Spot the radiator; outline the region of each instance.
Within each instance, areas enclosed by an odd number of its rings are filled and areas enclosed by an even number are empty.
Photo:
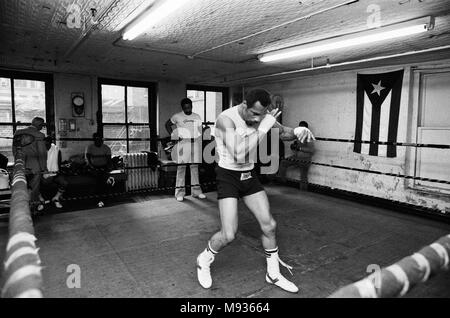
[[[148,166],[147,153],[126,153],[123,157],[126,170],[128,174],[126,184],[126,191],[130,191],[137,190],[141,189],[154,188],[158,187],[159,172],[157,167],[154,172],[151,168],[133,168],[136,167],[144,167]]]

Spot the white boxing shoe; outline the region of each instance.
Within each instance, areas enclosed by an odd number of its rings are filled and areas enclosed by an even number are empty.
[[[202,193],[201,193],[197,195],[192,195],[192,197],[200,199],[206,199],[206,195]]]
[[[267,250],[265,251],[267,263],[266,282],[277,286],[281,288],[286,291],[293,293],[297,293],[299,290],[295,284],[288,280],[281,274],[280,269],[280,264],[289,270],[292,276],[293,275],[292,271],[293,267],[287,264],[280,259],[278,252],[278,248],[271,250]]]
[[[200,284],[203,288],[208,289],[212,286],[212,279],[210,271],[210,266],[213,261],[214,261],[214,257],[208,257],[205,252],[202,252],[197,258],[197,277]]]
[[[266,282],[270,284],[273,284],[281,288],[286,291],[293,293],[298,293],[299,290],[297,286],[293,283],[288,280],[283,276],[282,277],[281,273],[276,276],[277,277],[271,277],[267,272],[266,275]]]

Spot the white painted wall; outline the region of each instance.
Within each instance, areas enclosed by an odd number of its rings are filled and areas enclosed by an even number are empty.
[[[405,70],[401,100],[398,136],[397,141],[415,142],[411,130],[417,129],[411,118],[417,103],[412,102],[414,86],[411,79],[411,70],[409,66],[404,65],[399,67],[381,68],[365,70],[338,72],[322,75],[318,75],[283,81],[266,83],[257,86],[267,89],[273,94],[281,94],[284,98],[285,104],[283,118],[283,124],[295,128],[300,120],[306,120],[314,134],[319,137],[354,139],[356,119],[356,84],[358,72],[374,72],[379,73],[397,70],[401,67]],[[312,165],[308,180],[312,183],[345,190],[432,208],[436,208],[444,212],[450,208],[450,195],[436,192],[414,190],[409,187],[410,183],[401,178],[352,171],[322,166]],[[316,141],[316,152],[312,161],[356,168],[409,175],[407,152],[406,147],[397,147],[397,158],[378,157],[358,154],[353,152],[353,144],[336,142]],[[297,169],[290,169],[287,174],[289,178],[299,179]],[[286,156],[290,154],[289,142],[286,146]]]
[[[93,133],[97,130],[96,112],[98,108],[97,99],[97,78],[92,76],[65,74],[54,74],[54,81],[55,116],[56,134],[57,138],[91,138]],[[59,146],[61,150],[63,160],[67,160],[71,155],[83,153],[88,142],[78,141],[67,141],[65,148],[63,143],[59,142]],[[84,93],[85,103],[85,117],[73,117],[72,112],[71,94],[74,92],[80,92]],[[59,119],[76,119],[77,131],[73,132],[67,132],[67,136],[61,136],[58,125]]]
[[[186,83],[182,82],[168,81],[162,81],[158,83],[158,110],[159,134],[161,137],[165,137],[169,136],[165,128],[165,124],[168,119],[175,113],[181,111],[181,107],[180,103],[181,99],[186,98]]]

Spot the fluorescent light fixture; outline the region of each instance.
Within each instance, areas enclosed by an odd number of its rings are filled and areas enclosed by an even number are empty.
[[[159,1],[147,11],[134,23],[128,28],[123,35],[123,40],[132,40],[168,16],[188,2],[190,0],[163,0]]]
[[[314,56],[320,53],[367,44],[371,44],[386,40],[390,40],[429,31],[431,24],[431,17],[420,19],[377,29],[374,29],[340,37],[288,48],[262,54],[257,57],[262,62],[270,62],[279,60],[299,57]]]
[[[125,19],[121,21],[119,25],[116,26],[115,31],[118,31],[122,29],[135,19],[152,5],[156,1],[154,0],[144,0],[141,4],[134,9]]]

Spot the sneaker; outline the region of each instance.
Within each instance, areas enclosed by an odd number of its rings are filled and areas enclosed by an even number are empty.
[[[270,277],[268,273],[266,273],[266,282],[270,284],[273,284],[281,288],[286,291],[293,293],[297,293],[299,290],[297,286],[293,283],[288,280],[283,276],[280,274],[276,277]]]
[[[181,202],[185,199],[182,197],[176,197],[176,200],[179,202]]]
[[[44,209],[44,206],[41,202],[40,204],[38,204],[36,209],[39,213],[40,212]]]
[[[202,193],[198,194],[200,195],[194,195],[191,197],[202,199],[206,199],[206,195]]]
[[[205,254],[202,252],[197,258],[197,274],[198,280],[201,286],[206,289],[210,288],[212,285],[212,279],[210,271],[210,266],[213,261],[214,261],[214,257],[207,259]]]
[[[59,200],[52,200],[53,204],[54,202],[55,207],[59,209],[63,208],[63,207]]]

